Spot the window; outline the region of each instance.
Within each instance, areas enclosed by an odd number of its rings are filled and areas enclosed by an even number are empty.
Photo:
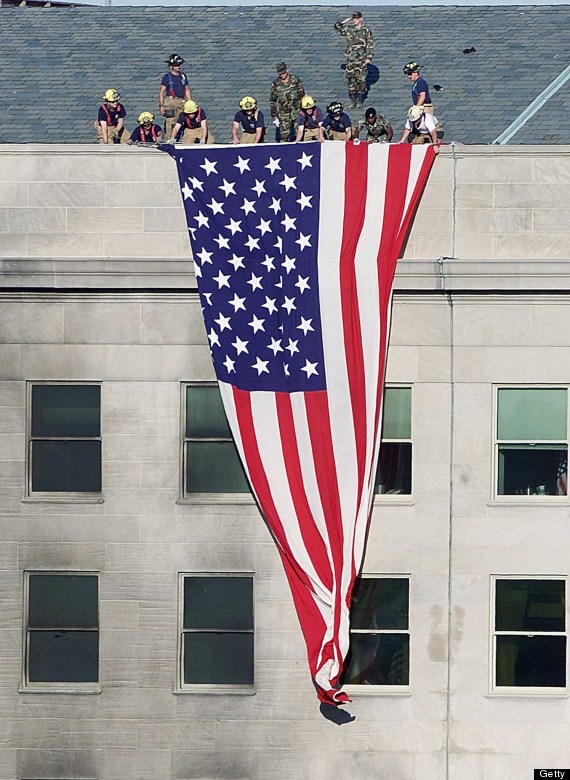
[[[566,649],[567,645],[565,593],[565,579],[499,579],[494,580],[492,647],[493,686],[495,690],[530,688],[558,689],[566,687]]]
[[[98,576],[94,574],[72,573],[49,573],[37,572],[27,574],[27,597],[25,651],[25,685],[29,687],[51,688],[64,686],[74,688],[80,685],[98,683],[99,628],[98,605]]]
[[[29,463],[29,494],[99,494],[101,490],[101,458],[100,385],[92,384],[34,384],[30,385],[30,415],[28,455]]]
[[[410,633],[409,628],[409,579],[405,577],[362,577],[356,580],[351,603],[350,647],[345,666],[342,682],[346,685],[385,686],[409,686]]]
[[[567,388],[497,388],[495,457],[497,496],[567,496],[568,423],[567,400]]]
[[[253,576],[244,574],[218,575],[186,575],[181,576],[181,631],[180,654],[180,687],[191,686],[253,686],[254,666]]]
[[[387,387],[384,394],[382,434],[380,454],[375,483],[375,492],[379,494],[403,494],[410,495],[412,491],[412,453],[411,430],[411,387]]]
[[[183,471],[184,496],[203,493],[249,493],[250,489],[226,418],[219,390],[217,385],[186,385],[185,390],[185,403]]]

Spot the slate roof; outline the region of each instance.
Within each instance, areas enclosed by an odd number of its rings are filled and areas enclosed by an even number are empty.
[[[229,128],[240,97],[252,93],[268,116],[268,88],[275,75],[275,63],[284,59],[321,106],[338,97],[347,102],[344,78],[344,41],[334,32],[332,23],[347,16],[354,8],[346,6],[172,7],[0,7],[0,49],[6,58],[0,70],[0,142],[94,142],[93,124],[103,91],[112,86],[120,91],[128,112],[126,127],[133,128],[140,110],[156,111],[159,82],[167,67],[162,63],[172,51],[184,55],[194,98],[205,108],[218,142],[230,140]],[[412,58],[425,66],[422,72],[430,85],[440,84],[444,90],[432,94],[437,115],[445,125],[446,139],[466,143],[490,143],[568,64],[568,30],[570,26],[570,5],[542,6],[363,7],[365,22],[373,29],[377,50],[370,72],[371,80],[368,102],[390,118],[398,135],[410,102],[410,87],[401,66]],[[514,138],[511,143],[570,143],[569,81]],[[469,55],[462,52],[471,46],[477,50]],[[362,112],[350,112],[354,120]]]

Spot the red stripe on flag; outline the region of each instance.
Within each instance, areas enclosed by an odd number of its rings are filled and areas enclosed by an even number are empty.
[[[332,577],[326,545],[317,527],[307,499],[304,484],[290,395],[286,393],[276,393],[276,402],[278,421],[282,448],[288,483],[304,544],[320,580],[328,590],[332,590]]]
[[[314,599],[310,579],[293,555],[282,523],[274,503],[267,477],[260,455],[252,412],[250,392],[233,387],[233,393],[237,419],[243,446],[244,456],[248,472],[255,489],[262,513],[272,535],[277,542],[277,546],[292,593],[297,613],[306,644],[310,669],[314,678],[326,625]]]
[[[354,425],[357,460],[358,490],[357,495],[361,494],[364,476],[367,434],[366,417],[366,406],[362,336],[355,265],[355,255],[366,212],[366,201],[368,178],[368,144],[346,144],[345,167],[344,217],[339,269],[345,352]]]

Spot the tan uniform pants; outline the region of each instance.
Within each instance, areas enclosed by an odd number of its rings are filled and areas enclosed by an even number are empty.
[[[347,142],[347,131],[342,131],[328,130],[328,134],[329,140],[338,141],[342,141]]]
[[[185,98],[167,97],[164,98],[165,120],[165,138],[170,139],[172,135],[172,130],[180,113],[182,112],[185,101]]]
[[[123,130],[120,137],[116,127],[107,125],[107,144],[120,143],[126,143],[131,137],[129,132],[123,127]],[[98,120],[94,124],[97,134],[98,143],[103,144],[105,143],[102,133],[101,125]],[[119,140],[115,141],[118,136]]]
[[[256,138],[256,133],[249,133],[243,132],[239,139],[240,144],[252,144],[256,142],[255,140]]]
[[[311,141],[316,140],[318,141],[320,136],[318,128],[310,129],[312,128],[305,128],[302,138],[303,141]]]
[[[191,128],[186,128],[182,136],[180,143],[183,145],[190,145],[199,143],[202,137],[202,128],[189,129]],[[214,144],[215,140],[212,134],[208,132],[206,140],[206,143],[210,144]]]

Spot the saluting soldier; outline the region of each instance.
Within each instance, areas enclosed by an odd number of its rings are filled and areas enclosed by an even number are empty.
[[[346,38],[345,54],[346,58],[346,74],[347,88],[352,108],[361,107],[366,94],[366,83],[367,67],[374,55],[374,44],[371,30],[363,22],[363,14],[359,11],[355,11],[352,16],[334,24],[334,28],[338,33]]]
[[[191,92],[186,74],[181,71],[181,67],[186,61],[179,55],[173,52],[165,63],[170,66],[170,70],[162,77],[159,93],[159,107],[161,116],[165,117],[165,130],[166,138],[170,138],[177,118],[183,110],[184,102],[192,99]]]
[[[288,67],[285,62],[281,62],[276,65],[278,77],[271,85],[270,96],[270,110],[273,123],[279,132],[278,137],[280,141],[291,141],[295,133],[295,125],[300,106],[301,100],[305,94],[303,84],[299,78],[288,72]]]

